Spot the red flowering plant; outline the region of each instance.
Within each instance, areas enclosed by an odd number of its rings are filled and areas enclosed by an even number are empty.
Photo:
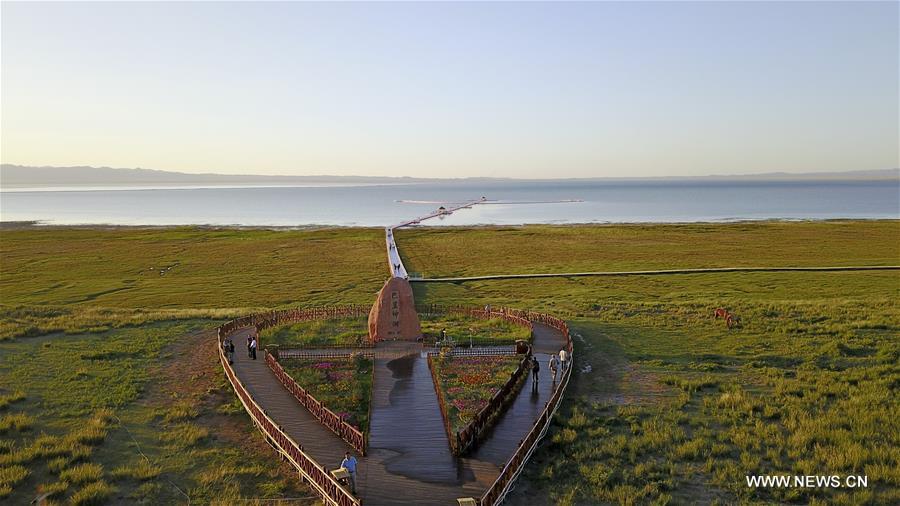
[[[464,429],[488,403],[492,396],[502,388],[516,370],[521,358],[514,355],[468,356],[458,356],[447,355],[432,357],[432,365],[437,383],[446,404],[445,408],[452,431],[457,433]]]
[[[321,359],[282,359],[280,363],[287,374],[309,393],[344,421],[364,432],[368,430],[369,420],[369,409],[373,376],[373,361],[369,358],[354,356],[356,357]]]

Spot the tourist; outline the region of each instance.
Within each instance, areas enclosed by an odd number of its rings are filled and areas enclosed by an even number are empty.
[[[555,385],[556,382],[557,372],[559,368],[559,362],[558,358],[556,354],[551,354],[549,362],[549,368],[551,372],[552,377],[552,381]]]
[[[533,356],[532,361],[532,371],[533,389],[537,389],[538,385],[540,368],[538,358]]]
[[[234,360],[235,344],[234,346],[233,340],[229,339],[228,340],[228,356],[229,364],[233,364]]]
[[[444,342],[446,339],[446,329],[444,328],[442,328],[440,332],[440,338],[441,342]]]
[[[357,459],[348,452],[346,452],[340,466],[348,471],[350,478],[351,489],[353,494],[356,494],[356,479],[357,463]]]
[[[248,357],[251,357],[251,344],[253,340],[253,335],[251,331],[247,336],[247,343],[246,348],[247,346]]]
[[[563,371],[564,373],[568,366],[568,355],[566,350],[562,349],[559,353],[560,362],[562,371]]]
[[[255,338],[253,338],[250,345],[250,358],[254,360],[256,360],[257,348],[257,342]]]

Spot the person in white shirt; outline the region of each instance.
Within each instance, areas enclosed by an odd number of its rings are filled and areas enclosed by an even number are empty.
[[[255,338],[253,338],[250,344],[250,357],[251,359],[256,360],[257,350],[257,342]]]
[[[559,360],[556,354],[551,354],[549,362],[549,368],[551,372],[552,377],[552,381],[555,385],[557,374],[559,367]]]
[[[566,350],[562,349],[559,353],[559,357],[561,365],[561,369],[564,373],[568,365],[568,355]]]

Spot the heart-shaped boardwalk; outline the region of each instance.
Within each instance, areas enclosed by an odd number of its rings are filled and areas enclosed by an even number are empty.
[[[367,455],[358,459],[357,497],[366,505],[420,504],[453,506],[462,497],[480,498],[493,484],[525,438],[539,420],[556,389],[563,388],[564,383],[554,384],[545,366],[536,390],[527,387],[520,390],[506,412],[501,415],[490,435],[465,457],[455,457],[451,454],[425,352],[418,342],[379,342],[375,348],[374,382],[371,405],[370,431]],[[260,408],[313,459],[330,470],[339,467],[345,451],[356,453],[347,443],[323,425],[284,388],[261,355],[256,361],[239,352],[234,357],[233,373]],[[567,336],[557,328],[534,322],[533,353],[540,362],[547,364],[550,356],[567,347]],[[235,330],[231,336],[235,343],[243,343],[252,326]]]

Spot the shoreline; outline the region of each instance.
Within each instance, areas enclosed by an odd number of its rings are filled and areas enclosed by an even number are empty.
[[[790,223],[842,223],[865,222],[891,222],[900,221],[900,214],[896,217],[862,218],[855,217],[837,218],[773,218],[751,219],[727,219],[712,221],[668,221],[610,222],[544,223],[538,222],[514,224],[430,225],[417,225],[409,230],[427,229],[432,230],[511,228],[538,227],[552,227],[567,228],[625,226],[635,227],[654,226],[724,225]],[[196,229],[205,230],[251,230],[296,231],[358,229],[383,230],[383,226],[375,226],[324,224],[283,225],[199,224],[119,224],[99,223],[65,224],[48,223],[41,220],[27,220],[23,221],[0,221],[0,231],[7,230],[38,229],[42,230],[71,229],[117,230],[121,229],[140,230]]]

